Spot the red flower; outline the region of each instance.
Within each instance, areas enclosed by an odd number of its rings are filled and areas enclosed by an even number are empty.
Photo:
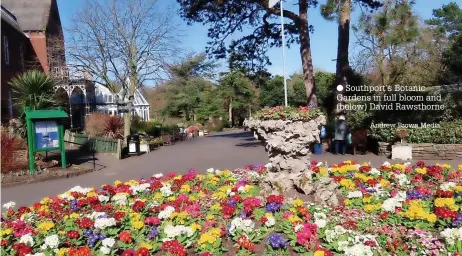
[[[373,178],[373,179],[366,180],[368,181],[366,183],[372,187],[373,187],[378,184],[378,181],[377,180]]]
[[[203,252],[205,253],[201,253],[200,256],[214,256],[212,253],[208,252]]]
[[[83,247],[75,248],[71,248],[69,251],[69,256],[91,256],[92,252],[91,251],[87,246],[81,246]]]
[[[90,219],[87,217],[83,217],[80,221],[79,225],[80,229],[86,229],[90,228],[94,226],[94,222]]]
[[[154,225],[160,225],[161,221],[158,217],[147,217],[145,220],[145,224]]]
[[[266,200],[267,200],[267,204],[268,203],[274,202],[282,204],[284,200],[284,196],[282,195],[271,195],[269,196],[268,196]]]
[[[223,218],[231,218],[233,215],[236,209],[236,208],[237,207],[233,206],[227,204],[223,206],[222,209]]]
[[[164,242],[163,243],[161,247],[161,250],[170,254],[181,256],[186,256],[186,253],[183,246],[176,240],[173,240]]]
[[[9,244],[7,240],[3,239],[1,240],[0,241],[0,245],[1,247],[5,247],[9,245],[7,244]]]
[[[418,161],[416,164],[417,166],[421,168],[425,167],[425,162],[423,161]]]
[[[130,232],[126,231],[124,231],[118,234],[120,235],[118,236],[121,241],[126,243],[130,243],[132,242],[132,238]]]
[[[80,236],[79,232],[75,230],[72,230],[67,233],[67,237],[71,239],[78,239]]]
[[[440,197],[449,198],[453,197],[454,195],[455,194],[451,191],[445,191],[438,189],[436,192],[436,196]]]
[[[254,251],[256,246],[255,245],[252,241],[245,236],[243,235],[241,235],[238,239],[237,244],[238,242],[238,246],[239,246],[246,249],[250,251]]]
[[[136,256],[150,256],[150,253],[148,249],[143,247],[142,247],[138,249],[136,253]]]
[[[384,213],[380,214],[379,218],[380,216],[380,219],[384,220],[387,219],[388,215],[388,213],[386,212],[382,212]]]
[[[137,212],[141,212],[144,208],[145,207],[145,203],[141,201],[139,201],[139,200],[135,202],[132,207],[133,211]]]
[[[319,173],[320,169],[320,168],[315,166],[315,167],[312,168],[312,171],[315,173]]]
[[[359,169],[360,172],[370,172],[372,168],[370,167],[372,166],[361,166]]]
[[[117,212],[114,214],[114,219],[115,217],[116,221],[120,221],[122,219],[126,216],[126,213],[124,212]]]
[[[369,240],[365,242],[364,241],[364,245],[372,247],[377,247],[377,243],[375,241]]]
[[[30,247],[23,243],[18,243],[13,245],[13,249],[16,251],[19,256],[24,256],[28,254],[32,254],[33,252],[33,251]]]
[[[455,219],[456,219],[458,213],[449,209],[450,208],[442,207],[435,207],[434,211],[435,215],[436,215],[440,218],[446,219],[449,218],[454,220]]]
[[[261,223],[264,224],[269,220],[265,217],[262,217],[260,220]]]

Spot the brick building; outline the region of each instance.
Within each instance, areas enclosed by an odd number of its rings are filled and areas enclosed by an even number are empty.
[[[8,83],[11,78],[24,71],[32,68],[41,70],[49,74],[53,72],[53,69],[61,67],[65,65],[65,53],[63,33],[59,13],[57,2],[56,0],[1,0],[2,12],[2,25],[1,30],[2,38],[1,42],[2,46],[1,85],[1,110],[2,122],[14,117],[14,111],[11,105],[11,93]]]

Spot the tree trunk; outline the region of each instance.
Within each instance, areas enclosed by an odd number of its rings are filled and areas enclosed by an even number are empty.
[[[134,106],[134,97],[136,86],[136,76],[132,76],[131,78],[130,76],[130,83],[128,92],[128,101],[129,99],[128,107],[128,111],[124,116],[124,136],[125,138],[130,135],[131,131],[130,132],[131,122],[132,110]]]
[[[232,127],[232,116],[233,118],[232,111],[232,100],[230,100],[229,103],[228,112],[229,118],[229,122]]]
[[[311,52],[310,40],[308,20],[308,0],[299,0],[299,13],[300,17],[299,28],[300,50],[302,63],[304,83],[306,89],[307,101],[309,105],[313,106],[317,106],[316,90],[313,67]]]
[[[342,101],[338,101],[338,97],[343,95],[344,91],[339,91],[336,89],[337,85],[342,85],[344,89],[348,83],[348,75],[350,70],[349,61],[349,40],[350,22],[351,4],[351,0],[343,0],[340,4],[339,16],[338,33],[338,48],[337,52],[336,75],[336,83],[333,89],[335,92],[334,104],[334,108],[335,108],[333,112],[337,115],[341,114],[345,114],[344,111],[339,111],[339,104],[343,103]]]

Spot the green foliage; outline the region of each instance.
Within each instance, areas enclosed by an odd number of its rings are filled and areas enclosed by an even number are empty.
[[[209,131],[215,132],[219,132],[223,130],[223,121],[221,121],[218,119],[214,119],[210,120],[207,120],[209,121],[205,122],[204,128]]]
[[[197,110],[197,120],[203,123],[207,121],[209,117],[216,118],[225,116],[225,112],[223,106],[223,101],[221,97],[217,97],[218,89],[214,88],[208,88],[203,92],[201,96],[201,100]]]
[[[278,107],[269,108],[265,108],[256,113],[252,118],[263,120],[282,120],[303,121],[307,121],[317,117],[324,114],[319,108],[310,109],[307,107],[298,107],[300,108],[278,106]]]
[[[283,77],[279,76],[275,76],[275,77],[260,86],[260,104],[263,106],[268,107],[272,107],[279,106],[284,104],[284,90]],[[306,103],[306,92],[304,97]]]
[[[438,128],[434,128],[430,126],[426,127],[411,127],[407,128],[409,135],[406,139],[406,142],[411,143],[425,143],[448,144],[462,144],[462,120],[457,120],[455,121],[447,122],[443,122],[439,123],[440,127]],[[397,127],[386,127],[384,128],[371,128],[371,136],[379,141],[384,142],[394,142],[398,140],[396,131]]]
[[[52,107],[55,105],[54,92],[53,88],[55,84],[51,78],[44,73],[40,71],[36,70],[32,70],[23,73],[16,77],[9,83],[11,87],[13,94],[13,99],[14,105],[16,105],[22,113],[27,106],[33,110],[36,109],[47,109]]]
[[[455,1],[445,5],[444,5],[439,9],[434,9],[433,14],[434,18],[432,18],[426,21],[427,24],[437,27],[440,32],[444,34],[448,34],[451,37],[455,37],[459,35],[462,31],[462,10]]]

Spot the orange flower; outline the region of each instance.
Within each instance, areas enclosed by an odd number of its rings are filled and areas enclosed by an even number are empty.
[[[84,247],[75,248],[71,248],[69,251],[69,256],[91,256],[91,250],[86,246],[82,246]]]
[[[130,232],[126,231],[124,231],[119,234],[119,239],[123,242],[127,243],[131,243],[132,242],[132,238]]]

